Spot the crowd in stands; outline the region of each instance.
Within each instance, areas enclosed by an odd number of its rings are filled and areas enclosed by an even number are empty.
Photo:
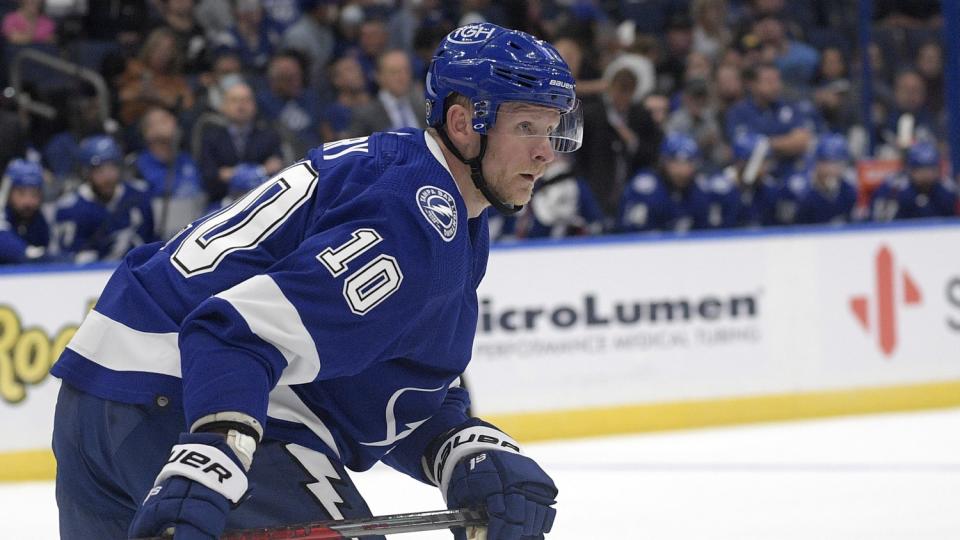
[[[942,22],[938,0],[876,0],[872,24],[871,81],[862,81],[857,44],[857,2],[853,0],[277,0],[137,0],[93,2],[78,0],[0,0],[3,51],[0,78],[9,87],[0,99],[0,263],[116,260],[138,244],[169,239],[191,220],[232,203],[319,144],[384,130],[426,126],[422,83],[433,51],[446,33],[462,24],[486,21],[530,32],[553,43],[576,75],[584,118],[584,146],[575,154],[558,154],[524,211],[508,218],[490,213],[493,240],[653,231],[675,231],[957,216],[957,194],[946,163]],[[103,87],[20,56],[32,49],[102,76]],[[858,181],[855,164],[870,157],[897,164],[877,186]],[[869,124],[861,116],[865,90],[872,94]]]

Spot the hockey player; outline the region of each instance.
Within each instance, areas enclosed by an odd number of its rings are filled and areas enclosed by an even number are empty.
[[[694,140],[686,134],[674,133],[667,136],[661,148],[661,169],[658,173],[643,168],[632,178],[624,191],[618,228],[624,232],[658,230],[681,232],[708,227],[709,198],[695,180],[699,158],[699,150]]]
[[[908,147],[905,158],[905,171],[891,176],[874,191],[871,200],[871,218],[876,221],[953,216],[957,214],[957,194],[955,188],[949,180],[943,178],[940,171],[940,153],[932,142],[921,140]]]
[[[73,257],[77,262],[90,262],[96,260],[118,260],[134,247],[154,240],[154,224],[149,194],[145,187],[137,185],[122,178],[122,154],[115,141],[109,136],[101,135],[87,138],[81,141],[79,148],[81,175],[85,181],[74,192],[63,197],[57,202],[56,217],[56,241],[60,254]]]
[[[710,226],[725,228],[770,226],[776,224],[776,213],[781,191],[775,179],[768,174],[771,164],[769,152],[769,143],[766,137],[753,133],[740,133],[732,145],[734,163],[707,181],[708,189],[711,197],[710,214]]]
[[[796,223],[801,224],[834,223],[839,224],[854,221],[856,212],[857,188],[850,169],[850,157],[846,140],[841,134],[826,134],[818,140],[815,153],[816,162],[813,169],[809,187],[800,199],[798,205]]]
[[[328,143],[282,171],[235,204],[194,223],[168,243],[138,247],[126,257],[52,371],[63,380],[56,413],[53,447],[58,460],[57,493],[63,539],[152,535],[174,528],[176,539],[211,539],[228,527],[254,527],[370,514],[346,470],[363,471],[380,461],[420,481],[438,486],[449,507],[486,507],[489,540],[539,538],[552,527],[556,489],[550,477],[503,431],[463,413],[470,397],[456,382],[470,359],[478,312],[476,289],[485,271],[488,252],[486,206],[515,213],[530,199],[534,184],[558,151],[573,151],[581,145],[582,125],[571,72],[552,46],[524,33],[481,22],[456,29],[442,41],[430,66],[426,89],[430,130],[409,129]]]
[[[3,186],[0,195],[3,211],[0,215],[0,263],[22,263],[43,260],[50,241],[50,227],[41,210],[43,199],[43,176],[41,167],[37,163],[18,158],[11,161],[6,167],[2,182]]]

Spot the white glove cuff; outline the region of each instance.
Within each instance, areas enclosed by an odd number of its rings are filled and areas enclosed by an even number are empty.
[[[472,426],[459,431],[450,436],[443,444],[437,454],[433,465],[427,471],[427,477],[440,488],[442,495],[446,499],[447,488],[454,468],[459,461],[467,456],[486,451],[503,451],[521,454],[519,446],[515,440],[499,430],[485,426]]]
[[[155,480],[155,488],[168,478],[174,476],[181,476],[201,484],[219,493],[235,504],[239,502],[248,489],[248,480],[243,470],[223,452],[215,447],[203,444],[178,444],[172,448],[170,458]]]

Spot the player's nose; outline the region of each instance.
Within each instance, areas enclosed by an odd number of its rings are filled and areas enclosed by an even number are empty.
[[[548,137],[542,137],[537,139],[538,141],[533,150],[533,157],[535,161],[546,163],[552,162],[555,158],[556,154],[551,141]]]

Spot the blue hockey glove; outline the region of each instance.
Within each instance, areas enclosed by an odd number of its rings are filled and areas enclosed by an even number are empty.
[[[542,538],[551,528],[557,511],[553,507],[558,490],[550,477],[531,459],[521,454],[515,442],[493,426],[474,419],[447,437],[436,453],[431,472],[444,494],[448,508],[484,507],[488,515],[487,540],[529,540]],[[456,540],[466,540],[464,528],[453,529]]]
[[[240,460],[222,435],[211,433],[185,433],[180,436],[179,443],[172,448],[170,458],[158,476],[153,487],[132,521],[129,533],[132,538],[159,536],[173,526],[175,540],[208,540],[218,538],[225,528],[228,512],[243,499],[248,490],[246,474]]]

